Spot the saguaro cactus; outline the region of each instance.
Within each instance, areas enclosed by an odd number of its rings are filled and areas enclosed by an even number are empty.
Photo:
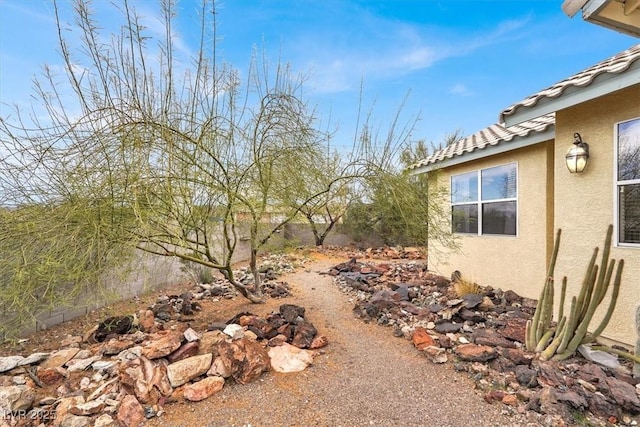
[[[570,310],[568,316],[563,314],[563,309],[566,291],[567,278],[563,277],[557,326],[553,326],[554,286],[554,280],[553,276],[560,243],[561,229],[557,231],[552,257],[549,265],[548,274],[533,319],[527,322],[526,335],[526,346],[528,350],[538,352],[542,360],[554,359],[561,360],[568,358],[574,353],[579,345],[593,342],[601,333],[608,323],[614,310],[619,292],[624,264],[624,260],[620,260],[616,269],[614,259],[609,260],[613,229],[611,224],[607,231],[600,267],[596,262],[599,249],[595,248],[585,275],[579,295],[572,297]],[[591,321],[596,310],[603,300],[610,286],[614,270],[615,276],[608,308],[600,324],[590,334],[588,331]]]

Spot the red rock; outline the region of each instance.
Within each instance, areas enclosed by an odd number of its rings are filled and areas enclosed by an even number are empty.
[[[262,347],[259,343],[247,340],[243,338],[230,343],[224,342],[219,345],[220,356],[224,364],[229,370],[233,378],[240,384],[245,384],[258,378],[264,372],[269,370],[270,362],[268,354],[266,349]]]
[[[503,329],[499,329],[498,332],[499,334],[508,339],[524,343],[525,337],[526,319],[516,318],[512,318],[507,320],[506,325]]]
[[[426,347],[433,346],[437,347],[437,346],[434,340],[427,332],[423,327],[417,327],[414,331],[412,337],[412,342],[415,347],[419,350],[423,351]]]
[[[37,376],[43,384],[48,385],[52,385],[57,383],[61,381],[65,376],[58,370],[54,368],[46,368],[38,371]]]
[[[505,397],[505,393],[503,391],[499,390],[491,390],[484,394],[484,400],[488,403],[492,403],[496,401],[501,401]]]
[[[314,338],[309,347],[309,349],[317,349],[322,348],[328,345],[328,339],[327,337],[323,335],[319,335]]]
[[[496,358],[498,354],[497,350],[493,347],[479,345],[473,344],[463,344],[456,347],[455,352],[461,360],[468,361],[487,361]]]
[[[166,334],[152,336],[150,341],[146,342],[146,343],[142,350],[142,354],[149,359],[155,359],[167,356],[177,349],[181,346],[183,337],[182,333],[175,332],[171,332]]]
[[[138,427],[144,422],[145,418],[143,408],[135,397],[131,395],[126,395],[123,399],[119,407],[117,415],[117,420],[125,427]]]
[[[517,365],[530,365],[534,357],[534,355],[519,349],[505,348],[500,351],[502,356],[511,361]]]
[[[185,385],[183,389],[183,394],[185,399],[191,401],[201,401],[220,391],[223,388],[225,381],[222,377],[216,376],[211,376],[192,384]]]
[[[141,357],[130,361],[120,366],[119,371],[119,378],[121,386],[129,393],[135,395],[135,397],[143,403],[150,403],[155,404],[163,396],[167,396],[172,393],[172,388],[167,377],[167,369],[165,361],[151,361],[145,357]]]
[[[196,341],[190,342],[183,345],[172,353],[166,357],[171,364],[172,363],[197,355],[199,351],[199,343]]]
[[[142,310],[138,313],[139,323],[139,327],[142,332],[148,333],[153,331],[155,324],[155,318],[154,314],[152,310]]]
[[[512,394],[506,394],[502,399],[502,403],[507,405],[510,406],[516,406],[518,403],[518,399],[516,395]]]

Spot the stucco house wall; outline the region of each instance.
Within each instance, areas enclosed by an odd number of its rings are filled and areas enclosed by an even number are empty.
[[[537,298],[546,276],[546,267],[551,247],[548,243],[551,238],[553,213],[553,198],[549,197],[553,179],[553,140],[528,147],[442,169],[439,175],[440,184],[450,191],[451,176],[463,173],[514,162],[517,164],[518,177],[517,224],[517,236],[511,236],[457,234],[461,248],[459,252],[447,252],[435,242],[430,242],[430,251],[440,255],[429,257],[429,269],[449,277],[453,270],[459,270],[465,278],[476,281],[483,286],[489,285],[506,290],[511,289],[523,296]],[[445,209],[451,209],[447,200]]]
[[[557,227],[562,228],[561,248],[556,268],[556,276],[560,278],[566,275],[568,279],[568,296],[577,294],[594,247],[598,247],[602,250],[607,226],[616,222],[614,210],[616,193],[614,187],[614,148],[616,143],[614,129],[616,123],[640,117],[640,83],[593,100],[556,112],[555,175],[555,208],[554,221]],[[620,293],[615,311],[602,336],[618,341],[629,343],[635,342],[636,335],[633,323],[635,308],[640,302],[640,247],[612,247],[611,258],[626,259]],[[574,132],[579,132],[590,147],[590,156],[587,168],[582,174],[570,174],[565,166],[564,156],[572,141]],[[606,306],[596,315],[596,321],[600,319]],[[571,299],[567,296],[567,305]]]

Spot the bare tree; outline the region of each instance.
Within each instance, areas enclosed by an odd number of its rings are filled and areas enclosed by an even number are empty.
[[[0,123],[0,152],[13,153],[1,162],[0,193],[6,206],[47,205],[63,213],[71,206],[97,206],[89,213],[112,231],[95,238],[105,247],[117,242],[122,248],[133,248],[157,255],[175,257],[221,271],[242,294],[254,302],[263,302],[255,259],[261,247],[308,202],[330,190],[331,184],[308,195],[287,210],[279,223],[272,225],[262,221],[268,210],[286,206],[279,195],[296,186],[299,178],[291,173],[291,165],[306,164],[319,155],[325,137],[315,127],[314,114],[301,95],[303,80],[284,65],[271,66],[266,58],[255,55],[243,79],[240,72],[216,58],[215,1],[203,0],[200,12],[198,50],[188,56],[180,48],[173,25],[177,12],[173,1],[162,2],[161,13],[164,34],[156,38],[144,24],[144,20],[128,0],[116,3],[123,21],[118,33],[104,34],[89,1],[74,0],[73,25],[66,24],[58,3],[54,1],[61,57],[64,63],[66,83],[47,66],[43,76],[35,80],[36,102],[31,114],[16,109]],[[239,240],[239,220],[249,218],[252,269],[257,282],[248,286],[235,280],[230,262]]]

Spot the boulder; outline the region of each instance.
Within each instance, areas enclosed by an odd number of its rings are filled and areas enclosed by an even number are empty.
[[[128,393],[133,394],[140,402],[154,404],[158,402],[162,396],[167,396],[171,394],[172,388],[168,378],[168,369],[165,361],[152,361],[142,356],[140,358],[129,361],[119,367],[119,376],[120,384],[126,389]]]
[[[31,409],[36,396],[35,391],[26,386],[20,385],[16,386],[12,386],[0,387],[0,414],[21,411],[26,411]]]
[[[167,375],[172,387],[177,387],[188,382],[193,379],[206,373],[211,366],[213,358],[212,353],[190,357],[168,365],[167,370]]]
[[[173,363],[183,359],[197,355],[199,351],[199,343],[196,341],[192,341],[183,345],[179,348],[167,356],[168,362]]]
[[[56,352],[51,354],[45,361],[40,364],[40,367],[44,368],[48,368],[61,367],[67,362],[73,358],[78,352],[80,348],[67,348]]]
[[[262,372],[268,371],[270,366],[270,362],[267,350],[258,343],[244,339],[240,339],[230,343],[224,342],[219,345],[220,356],[223,362],[230,372],[235,381],[241,384],[245,384],[258,378]]]
[[[127,427],[137,427],[143,424],[145,417],[144,409],[135,397],[131,395],[126,395],[122,400],[117,413],[117,419],[122,426]]]
[[[177,349],[181,346],[183,337],[182,333],[175,332],[171,332],[163,335],[152,336],[150,340],[143,345],[142,354],[149,359],[155,359],[167,356]]]
[[[276,347],[271,347],[268,352],[271,366],[276,372],[286,373],[303,371],[308,366],[313,363],[313,354],[307,350],[303,350],[290,344],[284,343],[283,345]]]
[[[296,324],[294,334],[290,344],[300,348],[308,348],[312,345],[313,340],[317,334],[317,330],[311,323],[306,321],[303,321]]]
[[[188,384],[184,386],[183,393],[185,399],[191,401],[201,401],[222,390],[225,382],[224,378],[217,376],[211,376],[192,384]]]

